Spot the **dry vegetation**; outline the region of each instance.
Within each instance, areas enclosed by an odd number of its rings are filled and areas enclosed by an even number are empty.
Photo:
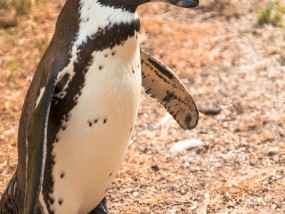
[[[142,26],[142,46],[175,70],[190,90],[201,111],[206,112],[216,111],[216,115],[201,114],[199,125],[193,131],[182,131],[172,118],[166,121],[167,112],[155,102],[143,94],[142,103],[134,135],[121,170],[109,191],[108,198],[111,213],[275,213],[285,213],[285,54],[285,46],[284,29],[268,25],[258,26],[258,12],[266,5],[267,1],[229,0],[225,1],[213,0],[201,0],[201,6],[194,10],[179,9],[163,4],[148,4],[139,9]],[[38,62],[53,33],[55,20],[64,0],[51,0],[32,9],[28,15],[20,17],[17,26],[0,30],[0,184],[1,193],[15,170],[17,161],[16,140],[17,128],[24,97]],[[204,145],[172,156],[169,151],[174,142],[185,139],[200,139]]]

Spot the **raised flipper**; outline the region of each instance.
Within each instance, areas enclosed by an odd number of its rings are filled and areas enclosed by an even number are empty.
[[[172,115],[179,125],[184,129],[191,129],[195,128],[198,122],[199,116],[198,110],[194,101],[189,92],[175,73],[161,62],[150,55],[141,49],[140,51],[141,55],[142,77],[142,85],[148,95],[155,99],[166,108],[168,112]]]
[[[39,195],[43,178],[43,174],[46,156],[47,136],[47,131],[49,112],[52,97],[55,83],[58,72],[54,71],[49,80],[45,86],[45,90],[34,112],[31,116],[28,124],[27,137],[28,146],[27,163],[27,185],[25,194],[24,214],[32,214],[38,213],[38,203]]]

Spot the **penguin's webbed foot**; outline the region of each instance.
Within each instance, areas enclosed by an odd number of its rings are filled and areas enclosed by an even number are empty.
[[[109,214],[108,207],[107,208],[106,196],[97,206],[97,207],[93,209],[93,210],[88,213],[89,214]]]

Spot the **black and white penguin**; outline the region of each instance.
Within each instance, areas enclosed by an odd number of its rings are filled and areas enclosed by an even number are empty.
[[[58,18],[54,35],[49,46],[40,62],[29,89],[25,101],[20,121],[18,137],[18,165],[15,173],[2,197],[0,204],[0,213],[26,214],[45,213],[77,213],[108,213],[105,197],[107,189],[113,180],[120,166],[131,136],[137,115],[142,84],[148,94],[157,99],[174,117],[183,129],[193,129],[198,123],[198,113],[195,103],[187,90],[173,72],[156,59],[139,49],[139,34],[140,24],[136,9],[141,4],[153,1],[166,2],[183,7],[193,7],[198,5],[198,0],[67,0]]]

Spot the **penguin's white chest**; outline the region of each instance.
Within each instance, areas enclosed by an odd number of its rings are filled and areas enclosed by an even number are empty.
[[[70,112],[68,121],[65,125],[65,129],[60,131],[57,136],[58,142],[54,144],[53,152],[55,163],[53,168],[54,190],[52,194],[54,201],[50,208],[57,213],[87,213],[97,206],[100,201],[104,198],[107,189],[113,180],[123,159],[124,154],[129,142],[134,124],[137,116],[141,87],[140,55],[137,42],[134,38],[127,41],[124,47],[116,46],[115,48],[93,53],[93,60],[85,77],[85,83],[80,95],[77,99],[78,103]]]

